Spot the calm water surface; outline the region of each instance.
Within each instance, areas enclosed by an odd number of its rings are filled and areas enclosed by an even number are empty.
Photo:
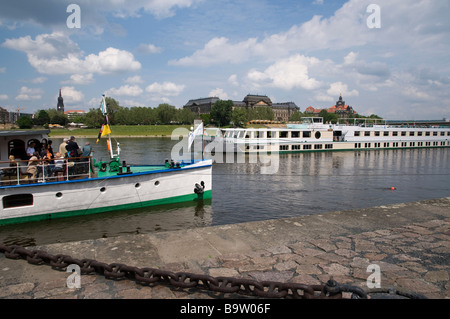
[[[247,156],[244,163],[218,163],[213,165],[213,190],[212,199],[201,203],[186,203],[55,220],[5,226],[0,226],[0,241],[6,244],[33,245],[111,237],[127,234],[135,234],[264,220],[323,213],[338,210],[352,209],[437,198],[450,197],[450,149],[423,149],[413,150],[330,152],[279,155],[279,165],[277,174],[261,175],[261,163],[251,163]],[[165,138],[121,138],[122,159],[131,164],[149,164],[163,163],[166,158],[170,158],[171,149],[178,142]],[[95,149],[94,158],[108,160],[104,139],[97,145],[94,139],[78,139],[79,145],[88,140]],[[54,139],[54,148],[58,147],[61,139]]]

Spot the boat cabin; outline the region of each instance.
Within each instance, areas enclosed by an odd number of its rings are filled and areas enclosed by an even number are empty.
[[[35,148],[39,149],[42,145],[43,142],[48,141],[49,130],[35,130],[31,131],[21,130],[14,130],[10,131],[0,131],[0,161],[8,161],[10,156],[12,155],[18,160],[27,160],[28,158],[26,152],[27,147],[34,142],[35,144]]]

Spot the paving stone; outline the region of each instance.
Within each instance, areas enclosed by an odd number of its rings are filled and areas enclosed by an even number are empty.
[[[382,288],[391,286],[423,294],[430,298],[450,298],[450,198],[340,212],[279,220],[265,221],[172,232],[132,235],[79,242],[47,245],[38,248],[53,254],[67,254],[77,258],[96,258],[100,261],[109,263],[121,261],[126,264],[138,267],[157,267],[175,272],[183,271],[219,277],[240,277],[264,281],[293,282],[311,285],[324,284],[332,277],[340,283],[367,288],[367,278],[373,273],[366,270],[369,265],[374,264],[380,267]],[[180,289],[160,284],[148,286],[141,285],[132,280],[112,281],[98,274],[81,275],[82,289],[69,289],[66,285],[67,273],[53,270],[47,265],[36,266],[28,264],[25,260],[8,260],[0,253],[0,298],[24,299],[29,298],[58,299],[118,299],[159,298],[164,299],[179,298],[186,299],[241,298],[241,296],[190,289]],[[368,216],[383,216],[389,215],[389,221],[374,222]],[[190,248],[199,246],[202,250],[190,255]],[[130,245],[136,247],[136,251],[129,249]]]

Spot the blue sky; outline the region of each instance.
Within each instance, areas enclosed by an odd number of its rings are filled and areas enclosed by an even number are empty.
[[[66,109],[88,110],[99,105],[102,93],[115,98],[123,106],[156,106],[166,102],[181,108],[190,99],[212,96],[241,101],[248,93],[266,95],[276,102],[294,101],[303,111],[310,105],[317,108],[332,107],[341,92],[345,101],[363,115],[377,114],[389,119],[435,119],[450,118],[450,18],[450,2],[445,0],[347,0],[276,0],[133,0],[77,0],[9,0],[0,2],[0,106],[13,111],[19,107],[28,113],[56,107],[58,91],[61,87]],[[73,3],[80,7],[80,28],[68,28],[66,19],[73,13],[66,8]],[[367,8],[374,3],[380,10],[380,28],[369,28],[368,20],[372,21],[374,11]]]

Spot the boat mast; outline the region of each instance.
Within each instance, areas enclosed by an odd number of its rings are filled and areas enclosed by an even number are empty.
[[[109,126],[109,122],[107,110],[107,106],[106,101],[105,94],[103,94],[102,97],[101,109],[102,113],[105,117],[107,126],[108,126],[108,138],[107,142],[108,146],[108,151],[110,152],[110,156],[112,160],[115,157],[114,154],[112,147],[111,135],[111,131]],[[119,156],[120,149],[119,147],[119,143],[117,143],[118,145],[118,152],[117,156]]]

